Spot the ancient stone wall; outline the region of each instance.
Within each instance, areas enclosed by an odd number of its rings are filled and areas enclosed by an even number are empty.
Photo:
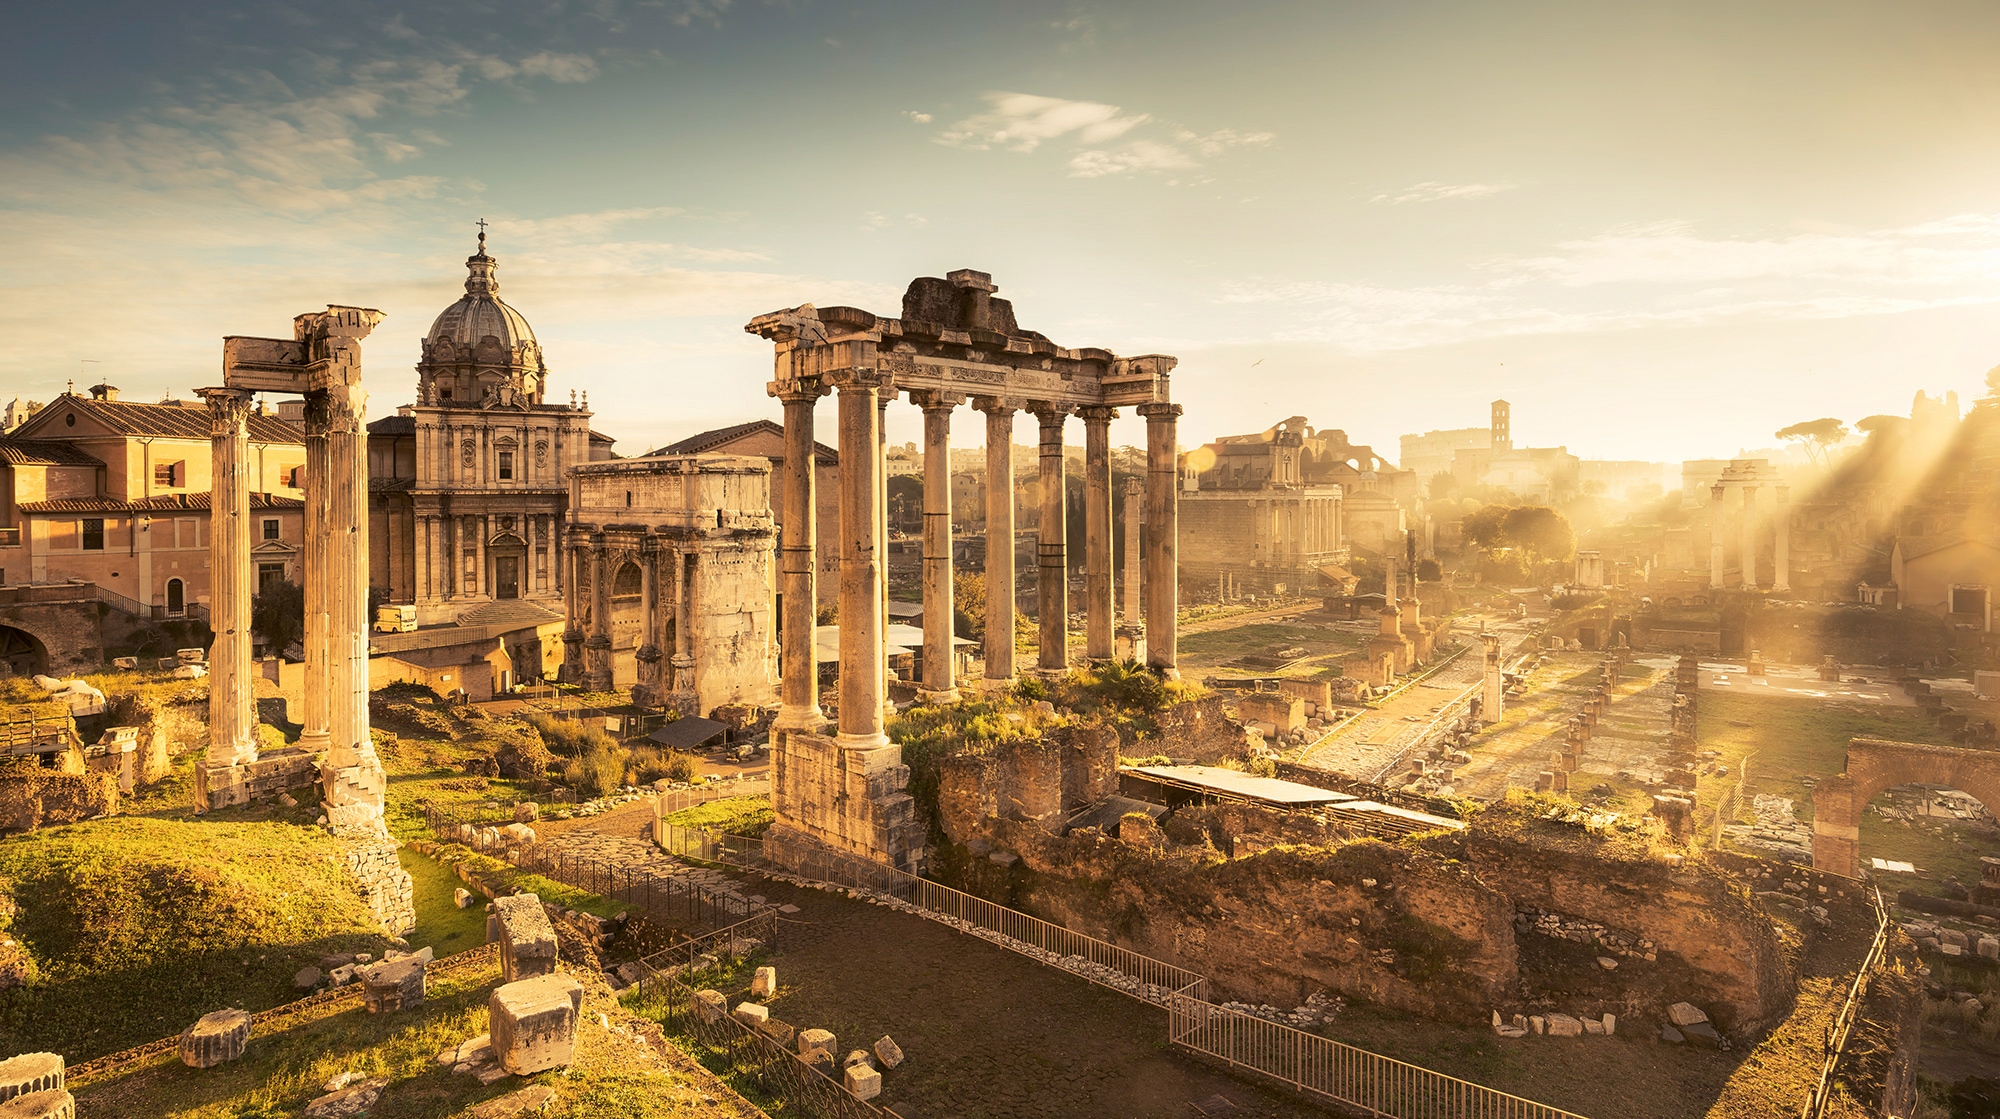
[[[29,832],[39,827],[71,823],[92,817],[116,812],[119,805],[118,779],[115,773],[100,772],[79,774],[33,774],[0,778],[0,832]]]
[[[416,923],[412,879],[401,867],[395,841],[386,838],[351,842],[344,855],[345,865],[357,882],[365,902],[386,930],[395,935],[402,935],[414,929]]]
[[[104,608],[97,601],[66,601],[62,602],[10,602],[0,605],[0,625],[20,630],[41,644],[46,654],[46,666],[41,670],[51,674],[64,674],[96,670],[104,661],[104,640],[101,618]]]
[[[1038,739],[1009,743],[979,755],[961,754],[945,760],[940,767],[938,798],[939,820],[947,836],[962,844],[980,833],[986,819],[1006,819],[1030,822],[1059,835],[1069,814],[1116,791],[1119,736],[1114,729],[1100,725],[1057,728]]]
[[[1163,754],[1178,761],[1211,764],[1223,758],[1242,755],[1245,743],[1244,725],[1228,716],[1222,694],[1214,693],[1169,706],[1158,713],[1159,738],[1142,740],[1129,746],[1128,752],[1138,754]]]
[[[922,873],[926,852],[926,827],[917,815],[915,802],[906,791],[910,768],[902,762],[900,749],[894,745],[856,749],[844,748],[834,736],[800,731],[786,731],[774,753],[772,802],[779,818],[766,840],[816,844],[882,861],[913,873]]]

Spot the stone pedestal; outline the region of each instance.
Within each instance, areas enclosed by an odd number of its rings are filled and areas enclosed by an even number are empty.
[[[366,1009],[370,1013],[388,1013],[416,1006],[424,1001],[427,991],[426,979],[427,965],[433,958],[433,948],[426,947],[415,953],[396,957],[358,968],[356,974],[361,981]]]
[[[0,1104],[0,1119],[74,1119],[77,1113],[74,1098],[68,1091],[61,1089],[49,1089],[29,1093]]]
[[[43,1091],[64,1089],[65,1085],[65,1060],[59,1053],[38,1052],[18,1055],[0,1062],[0,1103],[20,1096]]]
[[[1146,663],[1146,640],[1144,624],[1133,622],[1119,624],[1114,633],[1114,657],[1119,660]]]
[[[525,1076],[570,1064],[574,1057],[576,1029],[581,1010],[582,986],[569,976],[552,974],[508,983],[496,989],[489,998],[489,1040],[500,1067],[517,1076]]]
[[[906,790],[910,770],[901,761],[900,747],[890,744],[864,749],[846,747],[833,736],[790,730],[782,734],[783,767],[774,767],[772,798],[778,819],[765,837],[766,853],[783,864],[787,841],[797,840],[824,846],[914,873],[921,873],[927,857],[925,829]]]
[[[239,1058],[243,1053],[250,1037],[252,1021],[250,1013],[237,1009],[225,1009],[206,1014],[179,1036],[179,1055],[184,1064],[197,1068],[209,1068]]]
[[[555,931],[538,896],[533,894],[521,894],[494,899],[492,924],[500,947],[502,981],[510,983],[549,974],[555,970],[558,948]]]

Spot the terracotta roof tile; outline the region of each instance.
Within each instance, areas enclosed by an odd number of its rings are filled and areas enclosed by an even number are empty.
[[[207,492],[161,495],[146,499],[123,501],[113,498],[71,498],[19,503],[18,508],[22,513],[37,514],[66,513],[90,513],[207,511],[210,507],[211,494]],[[302,499],[279,495],[252,492],[249,505],[254,510],[287,510],[304,508]]]
[[[0,461],[10,465],[48,465],[102,467],[104,463],[67,442],[54,440],[22,440],[0,439]]]

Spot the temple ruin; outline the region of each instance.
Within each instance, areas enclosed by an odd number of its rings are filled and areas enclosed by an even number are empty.
[[[1085,656],[1110,659],[1118,644],[1113,592],[1109,424],[1119,407],[1132,406],[1148,421],[1143,567],[1146,664],[1175,678],[1177,416],[1167,388],[1176,359],[1162,354],[1122,358],[1100,348],[1066,349],[1019,325],[988,274],[962,269],[943,278],[917,278],[906,289],[900,318],[880,317],[857,308],[805,305],[758,316],[745,329],[776,344],[770,393],[782,402],[787,449],[781,521],[781,712],[774,726],[774,850],[793,840],[824,843],[913,871],[923,868],[925,837],[906,789],[908,770],[885,734],[886,482],[883,415],[900,392],[925,411],[924,546],[924,700],[951,703],[958,695],[951,658],[952,584],[949,420],[953,410],[968,401],[986,416],[988,538],[1011,540],[1014,521],[1011,450],[1015,413],[1026,410],[1039,422],[1041,471],[1038,564],[1039,672],[1058,673],[1068,668],[1063,426],[1072,413],[1085,423]],[[816,563],[813,408],[819,396],[838,393],[840,476],[840,630],[837,734],[828,736],[817,694],[813,637]],[[987,596],[985,684],[1002,686],[1014,679],[1014,595]],[[1014,587],[1012,549],[997,548],[987,555],[989,586]]]

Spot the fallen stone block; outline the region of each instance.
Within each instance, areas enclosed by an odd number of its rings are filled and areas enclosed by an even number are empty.
[[[1583,1035],[1583,1023],[1576,1018],[1566,1014],[1557,1013],[1546,1016],[1547,1035],[1555,1037],[1574,1037]]]
[[[848,1091],[858,1100],[868,1100],[879,1096],[881,1092],[881,1073],[871,1065],[866,1062],[848,1066],[844,1072],[844,1084]]]
[[[842,1060],[843,1069],[853,1067],[859,1064],[864,1064],[875,1068],[872,1056],[867,1050],[857,1049],[850,1051]]]
[[[1499,1036],[1507,1038],[1518,1038],[1527,1036],[1528,1030],[1510,1025],[1504,1025],[1494,1030]]]
[[[297,989],[308,990],[316,988],[323,978],[323,974],[319,968],[309,966],[299,970],[294,977],[294,984]]]
[[[65,1059],[59,1054],[48,1052],[38,1052],[18,1055],[0,1062],[0,1101],[7,1101],[19,1096],[50,1090],[65,1089]]]
[[[874,1044],[874,1052],[882,1068],[893,1069],[899,1066],[905,1058],[903,1051],[890,1036],[885,1035]]]
[[[357,971],[363,985],[364,1003],[369,1013],[388,1013],[422,1004],[425,998],[427,965],[433,959],[433,949],[427,946],[417,953],[365,966]]]
[[[797,1035],[798,1054],[803,1058],[812,1061],[815,1053],[823,1055],[824,1059],[831,1063],[836,1042],[835,1035],[829,1031],[815,1028],[802,1031]]]
[[[514,1117],[540,1113],[555,1099],[554,1090],[546,1086],[536,1085],[489,1101],[474,1108],[470,1114],[470,1119],[514,1119]]]
[[[753,978],[751,992],[754,997],[769,999],[775,995],[777,988],[777,981],[774,967],[764,966],[756,969]]]
[[[1540,1035],[1545,1034],[1546,1024],[1546,1019],[1542,1016],[1530,1016],[1530,1022],[1533,1034]]]
[[[45,1089],[21,1095],[0,1104],[0,1119],[75,1119],[77,1113],[74,1099],[68,1091],[61,1089]]]
[[[1660,1039],[1671,1044],[1684,1044],[1686,1040],[1685,1035],[1678,1029],[1671,1025],[1661,1026]]]
[[[707,1022],[719,1022],[727,1015],[726,997],[721,992],[710,989],[696,992],[693,998],[692,1006],[697,1018]]]
[[[363,1081],[319,1097],[307,1105],[302,1114],[305,1119],[351,1119],[362,1114],[374,1106],[389,1082],[385,1077]]]
[[[537,895],[529,893],[497,898],[492,903],[498,926],[503,984],[549,974],[554,971],[557,955],[557,940],[554,929]]]
[[[461,909],[469,908],[473,895],[469,890],[461,887],[454,889],[454,901],[457,907]]]
[[[502,985],[489,996],[489,1024],[492,1046],[500,1067],[515,1075],[527,1075],[570,1064],[574,1057],[575,1037],[583,991],[579,982],[565,975],[543,975]]]
[[[732,1015],[739,1021],[753,1028],[762,1027],[769,1019],[769,1009],[762,1005],[746,1001],[737,1005]]]
[[[1709,1020],[1705,1012],[1687,1002],[1678,1002],[1668,1008],[1669,1019],[1674,1026],[1684,1028],[1699,1023],[1703,1023]]]
[[[532,802],[520,802],[515,805],[513,814],[516,822],[521,823],[534,823],[538,817],[538,807]]]
[[[759,1031],[781,1046],[789,1047],[793,1044],[796,1034],[796,1028],[778,1019],[767,1019],[762,1025],[758,1027]]]
[[[252,1020],[250,1013],[234,1008],[208,1013],[182,1032],[179,1038],[179,1051],[182,1062],[191,1067],[208,1068],[236,1059],[243,1054],[250,1036]]]
[[[1596,1018],[1586,1018],[1581,1020],[1586,1035],[1595,1036],[1603,1036],[1605,1031],[1601,1020]]]
[[[536,841],[536,831],[525,823],[514,823],[507,826],[501,831],[509,842],[515,844],[529,844]]]
[[[1617,1021],[1616,1015],[1608,1012],[1602,1015],[1601,1022],[1604,1034],[1608,1036],[1614,1035]]]
[[[451,1065],[488,1063],[495,1059],[489,1034],[481,1034],[467,1040],[457,1047],[452,1054]]]
[[[355,973],[355,964],[342,964],[328,972],[327,977],[331,986],[343,986],[353,980]]]

